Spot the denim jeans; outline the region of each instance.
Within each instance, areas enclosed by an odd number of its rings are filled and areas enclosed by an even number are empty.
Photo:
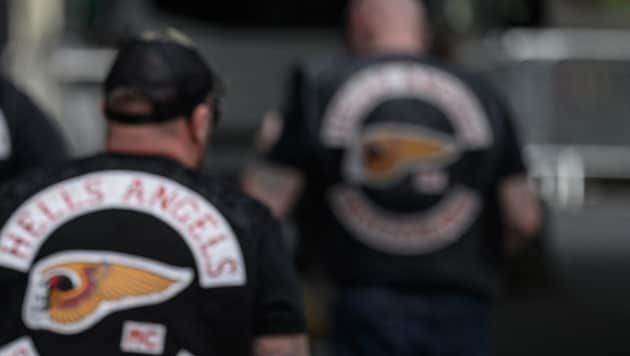
[[[397,291],[386,288],[339,288],[333,308],[333,344],[336,356],[491,356],[491,334],[490,307],[488,303],[480,298],[466,295],[434,292],[423,294]]]

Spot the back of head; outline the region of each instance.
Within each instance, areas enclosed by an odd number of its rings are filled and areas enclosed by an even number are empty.
[[[367,53],[389,51],[423,51],[428,45],[428,36],[426,24],[426,10],[420,0],[353,0],[350,6],[348,24],[348,34],[351,47],[359,53]]]
[[[147,32],[131,39],[123,44],[105,82],[105,110],[108,121],[134,125],[161,123],[181,117],[189,117],[196,105],[206,101],[209,96],[217,95],[220,88],[220,81],[188,38],[176,30],[170,29],[163,32]]]
[[[105,81],[105,112],[109,125],[108,150],[114,152],[141,155],[155,155],[166,156],[190,167],[197,167],[202,163],[211,127],[218,122],[220,99],[223,88],[220,81],[187,36],[171,29],[164,32],[146,32],[126,42],[122,47]]]

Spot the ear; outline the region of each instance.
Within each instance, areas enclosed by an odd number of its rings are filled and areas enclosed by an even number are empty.
[[[213,119],[212,115],[211,104],[206,103],[202,104],[199,104],[193,111],[190,122],[192,135],[197,144],[204,146],[206,145],[209,138]]]

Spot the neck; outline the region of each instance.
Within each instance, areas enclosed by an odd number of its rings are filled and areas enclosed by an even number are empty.
[[[358,48],[360,53],[369,55],[378,54],[386,54],[388,53],[401,54],[420,55],[427,52],[427,46],[424,41],[420,40],[415,36],[382,36],[374,38],[362,48]]]
[[[408,37],[389,37],[375,38],[368,47],[368,51],[371,53],[395,53],[419,55],[426,52],[426,46],[414,36],[410,36]]]
[[[127,133],[123,135],[119,133],[111,132],[107,145],[107,151],[112,153],[129,154],[143,156],[162,156],[172,159],[189,168],[194,169],[199,167],[200,157],[194,154],[192,147],[188,147],[180,142],[169,138],[149,138],[143,135],[131,134]]]

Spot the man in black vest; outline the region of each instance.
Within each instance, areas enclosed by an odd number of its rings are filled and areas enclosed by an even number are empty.
[[[53,169],[41,170],[19,179],[3,191],[0,210],[0,284],[3,292],[0,298],[0,355],[273,355],[306,355],[306,349],[300,291],[277,224],[266,210],[226,182],[198,173],[211,129],[218,120],[219,81],[186,36],[174,31],[144,33],[123,46],[105,82],[105,111],[108,122],[108,152]]]
[[[334,344],[337,355],[490,355],[490,300],[499,292],[504,252],[516,249],[537,233],[541,216],[538,200],[528,187],[526,170],[510,114],[493,89],[480,79],[427,56],[429,36],[423,7],[413,0],[356,0],[351,3],[348,38],[354,54],[309,61],[295,72],[289,104],[279,138],[266,155],[269,176],[292,169],[293,178],[283,180],[297,186],[304,183],[310,201],[309,217],[316,221],[308,235],[323,245],[330,274],[337,287],[333,314]],[[249,178],[246,186],[251,193],[272,206],[278,216],[287,212],[290,205],[278,194],[268,194],[268,186]]]

